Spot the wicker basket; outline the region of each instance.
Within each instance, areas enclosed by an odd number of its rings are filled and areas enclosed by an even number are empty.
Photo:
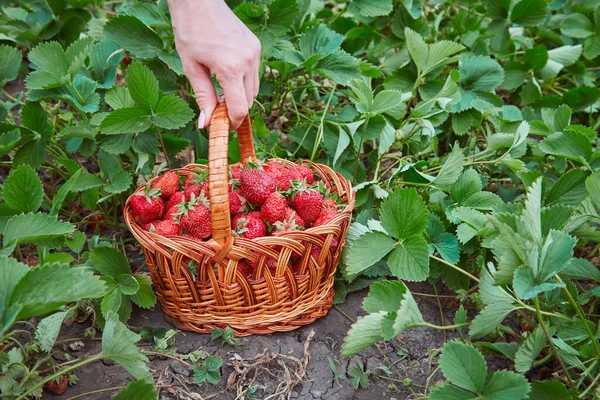
[[[131,196],[127,201],[124,212],[125,223],[143,248],[159,301],[170,322],[180,329],[204,333],[228,326],[239,336],[270,333],[278,331],[289,331],[308,324],[325,315],[332,306],[334,275],[351,218],[354,202],[354,194],[348,181],[325,165],[309,164],[315,173],[333,193],[337,194],[347,206],[328,224],[301,231],[286,232],[274,236],[249,239],[232,236],[228,198],[228,151],[229,121],[225,103],[220,103],[213,114],[210,128],[208,165],[189,165],[176,171],[185,177],[198,168],[209,169],[209,195],[213,235],[211,239],[202,243],[179,236],[165,237],[144,230],[134,221],[130,206]],[[238,130],[241,159],[245,162],[254,157],[254,147],[249,118],[246,118]],[[249,279],[237,269],[238,261],[245,258],[256,263],[255,279]],[[199,266],[195,281],[184,263],[191,259]],[[266,264],[268,257],[278,261],[274,275]],[[289,262],[291,256],[300,260],[294,271]],[[318,257],[311,251],[313,246],[320,246],[321,250]],[[339,244],[334,250],[331,245],[335,238]],[[285,165],[294,165],[286,160],[277,160]],[[143,191],[142,186],[133,194]]]

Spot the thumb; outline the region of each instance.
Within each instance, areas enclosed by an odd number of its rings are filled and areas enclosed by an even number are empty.
[[[195,97],[200,110],[200,114],[198,122],[198,128],[201,129],[209,125],[212,113],[217,105],[217,101],[215,89],[210,76],[208,69],[202,65],[197,63],[193,63],[189,67],[186,73],[194,91]]]

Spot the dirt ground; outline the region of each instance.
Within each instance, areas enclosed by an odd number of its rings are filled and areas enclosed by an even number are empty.
[[[437,370],[436,350],[442,346],[445,340],[456,337],[456,333],[437,331],[425,328],[413,329],[403,333],[396,340],[366,349],[359,354],[348,359],[342,359],[340,349],[345,335],[356,317],[362,314],[362,301],[368,290],[349,294],[345,302],[331,309],[327,315],[313,324],[292,332],[242,338],[240,346],[222,346],[218,340],[212,341],[209,335],[181,332],[177,333],[175,346],[178,354],[187,354],[198,349],[221,356],[224,362],[221,372],[223,376],[218,385],[188,384],[185,390],[180,381],[192,380],[174,372],[172,360],[162,357],[156,357],[149,363],[157,384],[166,386],[160,389],[159,399],[204,399],[227,400],[236,398],[235,389],[226,389],[227,378],[233,371],[231,360],[236,354],[243,359],[251,359],[266,349],[273,353],[302,358],[306,339],[311,331],[315,332],[308,348],[310,356],[307,366],[307,375],[303,382],[295,386],[291,392],[291,399],[314,399],[418,399],[433,384],[443,378]],[[75,371],[80,383],[68,389],[63,399],[104,388],[117,388],[125,385],[132,379],[120,366],[109,362],[97,362]],[[333,358],[338,366],[338,374],[343,374],[360,359],[370,372],[369,388],[352,389],[348,379],[341,379],[337,384],[328,361],[328,356]],[[267,399],[281,379],[282,369],[273,361],[268,367],[273,376],[263,372],[254,384],[258,389],[254,395],[256,399]],[[152,310],[135,309],[129,324],[138,327],[146,325],[170,327],[158,305]],[[434,299],[416,295],[421,311],[428,322],[442,324],[440,311]],[[85,347],[80,351],[71,353],[76,357],[97,353],[100,349],[100,341],[85,341]],[[63,328],[61,339],[81,336],[85,325]],[[119,389],[95,394],[90,394],[79,397],[86,399],[110,399]],[[432,288],[426,284],[413,284],[410,289],[415,292],[430,293]],[[451,324],[454,312],[450,310],[445,314],[446,324]],[[146,350],[153,350],[150,343],[141,342],[140,347]],[[494,369],[510,367],[497,360]],[[60,398],[45,393],[43,399]],[[168,385],[177,386],[181,389],[174,389]]]

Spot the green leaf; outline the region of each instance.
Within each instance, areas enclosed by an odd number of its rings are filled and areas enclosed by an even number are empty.
[[[62,324],[67,312],[57,312],[41,320],[38,325],[35,332],[35,339],[39,342],[41,350],[47,353],[51,351],[54,346],[57,337],[60,331]]]
[[[591,198],[595,203],[596,207],[600,208],[600,171],[594,173],[588,177],[585,183],[586,188]]]
[[[171,23],[163,11],[158,7],[160,6],[150,3],[135,3],[126,8],[125,13],[135,17],[142,21],[143,23],[153,27],[164,29],[171,29]]]
[[[129,92],[136,105],[149,113],[153,111],[157,105],[159,98],[159,89],[158,80],[150,69],[146,66],[139,62],[134,62],[127,68],[127,84]]]
[[[575,168],[562,175],[547,192],[545,198],[545,204],[549,205],[560,200],[564,196],[583,184],[589,175],[589,171],[579,168]]]
[[[301,51],[305,59],[317,54],[324,55],[330,54],[338,50],[343,40],[343,36],[329,29],[323,24],[319,24],[304,32],[300,38],[299,45]]]
[[[344,85],[347,85],[350,80],[360,77],[360,67],[357,59],[351,55],[341,50],[338,50],[331,54],[330,54],[319,60],[315,66],[315,69],[325,76],[337,83]]]
[[[17,78],[22,59],[22,54],[17,48],[5,45],[0,45],[0,89],[8,82],[13,80]]]
[[[36,243],[50,239],[61,237],[66,234],[71,233],[75,230],[74,226],[68,223],[56,220],[58,218],[42,213],[28,213],[14,216],[8,220],[4,233],[3,244],[5,248],[15,244]]]
[[[487,400],[510,400],[525,399],[531,387],[526,378],[513,372],[501,370],[493,373],[485,389],[485,394],[484,398]]]
[[[477,393],[482,393],[484,388],[487,372],[487,368],[483,356],[471,344],[464,344],[457,341],[451,341],[446,343],[442,349],[439,362],[443,375],[447,379],[453,384],[461,388]]]
[[[422,72],[426,70],[427,66],[428,56],[428,47],[424,40],[418,33],[407,27],[404,31],[406,38],[406,43],[408,51],[418,70]]]
[[[2,197],[5,203],[15,211],[24,212],[36,212],[40,207],[42,202],[43,192],[42,183],[37,174],[32,168],[24,164],[12,170],[5,182],[2,192]]]
[[[116,400],[153,400],[157,398],[157,392],[152,383],[146,380],[136,380],[129,383],[124,389],[119,392],[118,396],[117,396],[112,399]],[[140,3],[139,5],[151,5],[146,3]]]
[[[14,289],[21,278],[29,271],[29,267],[12,258],[0,254],[0,335],[10,326],[11,322],[8,317],[10,305],[9,301],[14,290]],[[16,313],[20,312],[20,306],[16,306]],[[15,314],[13,318],[17,318]]]
[[[568,278],[574,280],[587,280],[591,279],[600,282],[600,270],[593,264],[588,260],[581,258],[572,258],[569,263],[560,273],[560,275]]]
[[[46,264],[32,269],[19,281],[10,298],[10,303],[22,305],[18,318],[22,319],[46,314],[69,302],[75,302],[84,298],[97,298],[105,295],[105,285],[92,271],[82,268],[72,268],[64,264]]]
[[[222,358],[216,355],[211,355],[206,358],[203,363],[205,367],[206,367],[208,371],[218,371],[221,367],[223,363]]]
[[[374,283],[371,287],[368,295],[363,302],[363,308],[369,313],[374,313],[382,311],[389,312],[395,312],[400,309],[402,300],[403,301],[408,290],[402,281],[390,281],[386,280],[380,282]]]
[[[544,332],[540,326],[537,326],[527,337],[520,346],[517,351],[515,357],[515,369],[521,373],[527,373],[532,367],[534,362],[546,344],[547,340]]]
[[[391,13],[393,9],[392,0],[352,0],[348,6],[348,10],[357,16],[374,17],[387,15]]]
[[[140,340],[140,336],[130,331],[118,318],[116,313],[111,313],[106,321],[102,337],[102,351],[101,355],[118,363],[137,379],[152,381],[152,377],[146,364],[148,361],[146,357],[139,352],[135,343]]]
[[[89,55],[91,51],[94,41],[92,37],[87,36],[74,41],[70,44],[65,53],[69,66],[68,71],[71,77],[74,77],[83,65],[85,60]]]
[[[139,290],[130,298],[138,307],[145,308],[149,308],[153,307],[156,303],[157,299],[152,288],[151,283],[149,279],[143,276],[139,275],[133,275],[137,282],[139,286]]]
[[[427,278],[429,271],[429,250],[426,241],[421,237],[416,234],[405,239],[397,245],[388,258],[388,264],[393,275],[401,279],[412,281],[422,281]]]
[[[40,103],[36,102],[28,102],[22,107],[21,114],[21,121],[24,126],[30,130],[39,134],[43,137],[50,137],[52,130],[48,122],[48,118]]]
[[[490,91],[495,89],[503,83],[504,79],[504,71],[498,62],[487,56],[471,56],[460,61],[459,70],[461,76],[460,81],[464,90],[469,90]]]
[[[162,39],[151,29],[138,19],[132,16],[119,16],[107,22],[104,27],[104,34],[107,39],[117,44],[139,58],[146,59],[156,57],[163,52],[164,46]]]
[[[112,194],[121,193],[129,189],[133,181],[131,176],[128,172],[122,171],[118,171],[115,175],[111,177],[111,184],[104,187],[107,192]]]
[[[45,89],[57,87],[67,84],[70,80],[69,71],[69,62],[63,49],[58,42],[45,42],[38,45],[29,52],[28,58],[35,67],[36,71],[29,74],[26,80],[26,85],[28,89]]]
[[[106,102],[113,110],[117,110],[123,108],[130,108],[135,106],[134,101],[130,94],[128,89],[123,86],[115,86],[107,91],[105,97]]]
[[[20,141],[21,137],[19,129],[9,130],[4,132],[0,132],[0,155],[2,155],[13,149]]]
[[[569,90],[564,94],[562,98],[565,103],[575,110],[583,110],[588,108],[598,101],[600,98],[600,91],[597,87],[581,86]]]
[[[79,169],[61,186],[52,202],[52,207],[50,213],[53,216],[57,216],[67,196],[74,188],[83,170]]]
[[[427,66],[425,72],[429,72],[438,67],[449,63],[454,60],[449,57],[463,50],[464,46],[454,42],[446,40],[441,40],[429,46],[427,62]]]
[[[66,238],[65,243],[71,251],[77,254],[81,253],[82,250],[87,238],[86,234],[80,231],[75,231],[71,236]]]
[[[101,122],[100,127],[103,134],[112,134],[135,133],[142,132],[151,127],[150,116],[145,110],[133,107],[135,108],[122,108],[114,111],[107,115]]]
[[[592,23],[584,14],[574,13],[567,16],[562,20],[561,25],[561,32],[565,35],[570,37],[579,38],[587,38],[595,33],[594,27]]]
[[[549,234],[546,238],[542,249],[538,275],[538,279],[542,282],[551,278],[556,274],[563,270],[569,263],[573,254],[573,250],[576,243],[576,239],[561,231],[551,230]]]
[[[562,382],[555,380],[545,380],[543,381],[535,381],[531,382],[531,391],[528,398],[530,400],[545,400],[549,399],[558,400],[572,400],[573,398],[570,394],[568,390]]]
[[[399,189],[389,195],[387,199],[382,203],[380,211],[381,222],[385,230],[392,236],[396,238],[407,238],[421,233],[427,228],[428,212],[424,203],[417,193],[415,189]]]
[[[402,103],[402,93],[398,91],[394,90],[383,90],[375,96],[372,106],[369,111],[373,115],[385,113],[386,112],[401,105]]]
[[[433,386],[432,390],[429,397],[429,400],[473,400],[479,398],[471,393],[460,389],[454,386],[450,385],[444,385],[442,386]]]
[[[184,100],[174,95],[169,95],[161,98],[157,105],[153,115],[151,117],[152,122],[159,127],[166,129],[176,129],[184,127],[194,116],[194,113]]]
[[[475,339],[480,338],[488,334],[497,328],[510,313],[516,309],[511,303],[505,302],[498,302],[500,303],[486,305],[477,316],[473,319],[469,328],[469,335]]]
[[[552,290],[556,288],[564,287],[564,284],[555,282],[541,282],[537,280],[532,269],[527,266],[525,266],[516,270],[514,274],[513,286],[515,294],[522,300],[527,300],[536,297],[538,294]]]
[[[118,275],[117,279],[121,292],[126,295],[133,295],[137,293],[140,288],[138,281],[129,273]]]
[[[512,22],[522,26],[535,26],[544,22],[548,13],[548,3],[544,0],[520,0],[511,10],[510,18]]]
[[[95,247],[91,253],[90,258],[94,267],[97,270],[104,275],[117,279],[119,275],[124,274],[130,275],[131,273],[128,260],[122,252],[110,247]]]
[[[268,17],[268,29],[279,35],[284,35],[289,28],[290,28],[297,18],[299,10],[298,3],[294,0],[275,0],[268,5],[269,16]]]
[[[458,144],[453,147],[452,151],[445,160],[440,171],[432,183],[441,188],[447,187],[455,183],[458,179],[464,167],[465,160],[461,149]]]
[[[350,247],[348,251],[347,267],[346,272],[351,275],[357,275],[386,256],[397,244],[397,242],[384,233],[378,232],[367,232],[359,237]]]
[[[107,40],[102,40],[95,44],[90,54],[90,65],[94,74],[94,78],[98,83],[98,87],[105,89],[111,88],[115,84],[117,71],[117,68],[122,58],[122,49],[115,44]]]
[[[592,155],[592,145],[585,134],[575,131],[571,131],[567,132],[558,132],[553,134],[546,138],[540,143],[539,148],[546,153],[561,156],[576,161],[581,161],[581,159],[590,160]]]
[[[548,62],[540,72],[543,79],[546,80],[555,78],[558,74],[565,66],[569,66],[575,63],[580,58],[582,51],[582,45],[566,45],[548,51]]]
[[[82,111],[89,113],[98,111],[100,98],[98,93],[96,93],[97,83],[91,79],[83,75],[77,75],[74,79],[72,85],[42,90],[30,90],[28,93],[28,99],[34,101],[52,99],[58,99],[66,102],[76,107]]]
[[[530,69],[539,70],[545,66],[548,60],[548,51],[546,47],[542,45],[539,45],[525,51],[524,61]]]
[[[357,353],[361,350],[368,347],[377,342],[383,339],[381,324],[387,313],[383,312],[378,312],[380,313],[369,314],[363,317],[358,317],[356,322],[353,324],[345,338],[342,347],[342,353],[344,357],[347,357]]]

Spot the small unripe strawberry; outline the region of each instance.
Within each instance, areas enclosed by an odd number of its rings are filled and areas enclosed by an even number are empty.
[[[132,213],[137,223],[142,225],[158,219],[161,219],[164,213],[164,202],[160,197],[160,189],[150,189],[150,185],[147,185],[143,194],[138,194],[132,197],[131,202]]]
[[[240,190],[243,196],[251,203],[257,205],[263,204],[264,202],[271,193],[275,192],[276,188],[275,181],[270,175],[263,171],[257,169],[247,168],[242,170],[240,180],[241,183]]]
[[[265,223],[260,218],[260,213],[255,211],[245,214],[241,213],[236,215],[233,219],[232,224],[232,228],[235,235],[250,239],[266,236],[267,231]]]
[[[260,216],[262,220],[272,225],[276,222],[284,220],[286,215],[286,210],[288,205],[287,200],[281,193],[275,192],[268,197],[262,206],[260,212]]]
[[[161,189],[161,198],[168,199],[176,193],[179,187],[179,176],[173,171],[167,171],[155,180],[152,184],[152,189]]]

